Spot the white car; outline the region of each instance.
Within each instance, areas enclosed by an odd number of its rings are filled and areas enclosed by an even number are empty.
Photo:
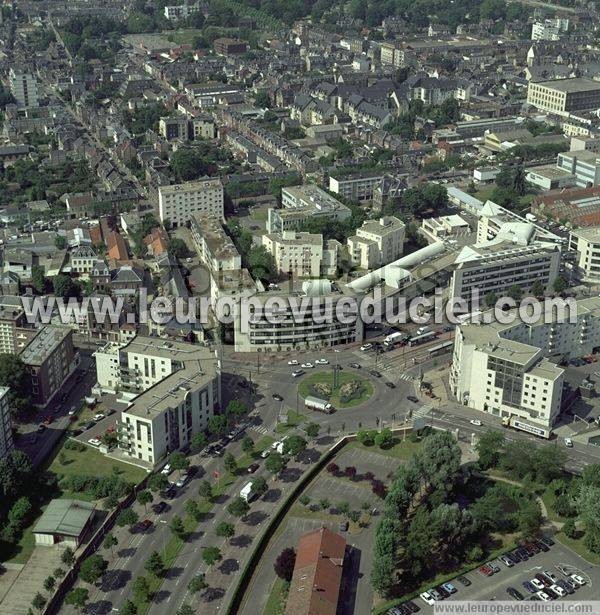
[[[556,584],[550,585],[550,589],[556,593],[559,597],[563,597],[566,595],[566,591],[563,588]]]
[[[298,360],[293,359],[293,360],[288,361],[288,365],[297,365],[299,364]]]
[[[266,450],[263,450],[261,454],[260,453],[261,458],[265,459],[266,458],[269,456],[271,451],[268,449],[264,449]]]
[[[301,364],[303,365],[300,366],[305,369],[310,369],[314,367],[315,366],[311,363],[309,362]]]
[[[171,466],[168,462],[163,468],[161,471],[161,474],[166,475],[170,474],[171,472]]]
[[[188,475],[184,473],[175,484],[176,484],[176,487],[180,488],[184,486],[187,482],[188,478]]]
[[[296,378],[304,374],[305,372],[302,370],[296,370],[292,372],[292,377]]]
[[[570,448],[573,447],[573,441],[569,438],[565,438],[564,441],[565,446]]]
[[[101,445],[101,441],[96,438],[92,438],[88,440],[88,442],[91,446],[98,447]]]
[[[533,579],[530,580],[530,581],[535,588],[539,590],[543,590],[545,586],[541,581],[535,578]]]
[[[543,591],[539,591],[534,595],[536,595],[543,601],[549,601],[551,600],[550,596]]]
[[[71,416],[74,415],[76,412],[76,408],[75,406],[71,407],[67,414]]]
[[[420,597],[427,605],[431,606],[435,604],[435,601],[431,595],[427,592],[420,593]]]
[[[94,416],[94,420],[99,421],[105,418],[105,415],[101,413],[99,413]]]
[[[470,424],[471,424],[475,426],[482,426],[482,422],[478,419],[472,419],[471,421],[470,419]]]
[[[366,351],[372,348],[372,344],[371,343],[367,343],[363,345],[360,348],[361,351]]]
[[[543,574],[554,583],[555,583],[558,581],[558,577],[553,573],[551,571],[545,570],[544,569]]]
[[[328,365],[329,363],[330,362],[326,359],[322,358],[315,360],[315,364],[318,365]]]
[[[569,577],[576,585],[581,586],[585,585],[586,583],[585,579],[584,578],[577,574],[573,574],[569,575]]]

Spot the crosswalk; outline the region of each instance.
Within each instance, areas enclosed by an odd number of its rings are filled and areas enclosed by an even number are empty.
[[[251,424],[250,429],[259,433],[263,435],[269,434],[269,430],[263,425],[252,425]]]
[[[399,379],[411,382],[414,381],[414,376],[404,373],[403,373],[399,375]]]
[[[421,405],[420,407],[413,411],[412,417],[415,418],[424,418],[429,415],[432,409],[432,405],[424,404],[426,405]]]

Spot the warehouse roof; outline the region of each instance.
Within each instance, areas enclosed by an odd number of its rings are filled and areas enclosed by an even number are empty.
[[[95,505],[91,503],[83,501],[67,499],[55,499],[50,502],[34,528],[34,533],[47,534],[56,534],[79,537],[82,532],[93,515],[95,509]]]

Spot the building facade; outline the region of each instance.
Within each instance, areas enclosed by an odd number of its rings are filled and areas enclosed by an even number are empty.
[[[574,179],[574,184],[582,188],[600,185],[600,154],[589,150],[584,150],[580,151],[572,151],[559,153],[557,159],[557,168],[571,175]]]
[[[209,216],[194,214],[191,219],[190,231],[198,256],[211,272],[240,270],[242,266],[241,257],[233,242],[218,219]]]
[[[222,219],[224,215],[224,197],[223,186],[220,179],[208,178],[195,181],[158,187],[158,211],[161,222],[168,220],[174,228],[184,224],[191,219],[194,214],[203,214]]]
[[[401,220],[393,216],[386,216],[376,220],[367,220],[356,231],[356,235],[348,238],[347,243],[351,261],[363,269],[370,269],[387,264],[399,258],[402,254],[405,235],[405,225]]]
[[[571,78],[539,82],[530,81],[528,87],[527,102],[539,109],[563,115],[579,111],[592,110],[600,107],[600,82],[586,78]]]
[[[262,235],[262,245],[273,255],[278,271],[300,277],[319,277],[323,260],[323,235],[292,231],[285,231],[281,234],[275,233]]]
[[[596,284],[600,283],[600,226],[596,226],[574,230],[570,233],[570,249],[576,252],[576,271],[580,279],[587,283]]]
[[[383,175],[360,175],[340,177],[329,176],[329,190],[344,198],[354,201],[372,201],[375,188],[383,179]]]
[[[9,400],[9,395],[10,389],[7,387],[0,387],[0,461],[10,454],[14,447],[12,434],[11,411]]]
[[[39,103],[36,77],[28,73],[24,73],[11,68],[9,74],[10,89],[19,107],[27,108],[32,107],[39,107]]]

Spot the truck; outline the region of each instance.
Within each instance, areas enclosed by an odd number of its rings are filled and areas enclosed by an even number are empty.
[[[251,502],[253,498],[254,498],[256,494],[253,490],[253,483],[254,482],[250,481],[243,486],[239,493],[239,497],[247,503]]]
[[[512,428],[517,430],[526,432],[545,439],[549,439],[551,434],[551,430],[540,426],[530,424],[515,416],[508,417],[502,417],[502,426],[506,428]]]
[[[401,342],[402,340],[406,338],[406,334],[399,332],[395,332],[384,338],[384,346],[389,347]]]
[[[327,413],[328,414],[332,413],[334,409],[332,405],[328,402],[324,400],[310,396],[305,397],[305,407],[314,410]]]
[[[533,223],[534,222],[538,221],[537,220],[536,216],[531,213],[526,213],[525,216],[526,220]]]

